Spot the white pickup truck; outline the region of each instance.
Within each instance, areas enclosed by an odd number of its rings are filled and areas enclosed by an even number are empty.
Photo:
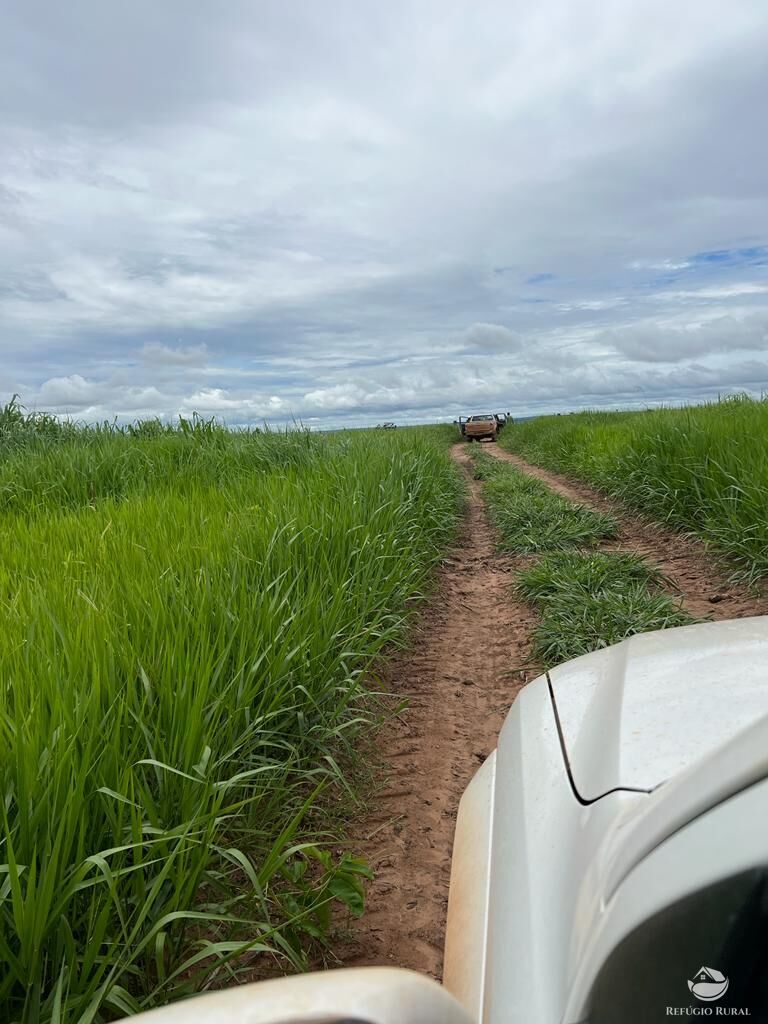
[[[259,983],[205,995],[133,1018],[152,1024],[518,1024],[650,1024],[673,1016],[739,1016],[768,1021],[768,616],[648,633],[562,665],[525,687],[512,706],[495,750],[475,776],[460,803],[453,856],[443,986],[406,970],[379,968],[338,970]]]

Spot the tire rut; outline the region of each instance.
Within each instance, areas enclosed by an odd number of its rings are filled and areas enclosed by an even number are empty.
[[[513,599],[510,583],[515,560],[496,552],[495,535],[487,519],[480,484],[471,478],[469,458],[463,445],[453,446],[452,455],[468,474],[468,493],[465,515],[457,541],[442,563],[434,594],[420,616],[407,651],[395,658],[383,672],[384,690],[409,699],[408,709],[387,723],[375,738],[376,754],[386,762],[386,780],[367,816],[350,830],[349,847],[367,858],[376,874],[368,889],[365,916],[353,924],[347,938],[335,950],[344,966],[383,965],[407,967],[440,978],[453,837],[459,799],[475,771],[495,747],[498,733],[517,692],[535,672],[528,663],[530,634],[536,622],[535,611]]]

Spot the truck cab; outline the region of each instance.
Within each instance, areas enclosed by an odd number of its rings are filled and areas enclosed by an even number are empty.
[[[463,436],[470,442],[484,440],[496,441],[499,424],[494,414],[477,414],[467,418],[464,424]]]
[[[453,422],[458,426],[460,434],[468,441],[481,440],[487,439],[492,441],[496,440],[498,434],[506,424],[512,422],[511,413],[476,414],[469,416],[459,416],[458,420]]]

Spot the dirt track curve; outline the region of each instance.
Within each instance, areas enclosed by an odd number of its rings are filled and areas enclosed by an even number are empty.
[[[366,857],[377,875],[369,887],[366,914],[335,949],[344,966],[380,965],[403,966],[440,978],[453,834],[459,797],[477,768],[494,748],[502,722],[518,690],[536,673],[528,663],[530,634],[537,620],[533,610],[513,598],[511,573],[523,561],[497,552],[478,481],[471,479],[467,444],[456,444],[452,456],[467,470],[469,491],[465,517],[457,542],[442,564],[435,594],[423,611],[409,649],[386,667],[384,687],[408,699],[408,709],[388,723],[376,738],[377,753],[390,767],[388,776],[367,817],[353,827],[347,847]],[[585,486],[530,465],[490,443],[485,450],[546,482],[552,489],[573,500],[612,512],[620,521],[621,537],[604,548],[636,551],[662,568],[692,615],[717,619],[768,613],[768,602],[728,583],[726,573],[715,565],[700,542],[642,521]]]

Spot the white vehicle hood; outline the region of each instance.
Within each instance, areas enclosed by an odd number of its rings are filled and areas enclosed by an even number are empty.
[[[564,753],[576,793],[586,803],[617,789],[649,791],[692,765],[768,712],[768,616],[683,627],[633,637],[616,646],[581,657],[548,673]]]

